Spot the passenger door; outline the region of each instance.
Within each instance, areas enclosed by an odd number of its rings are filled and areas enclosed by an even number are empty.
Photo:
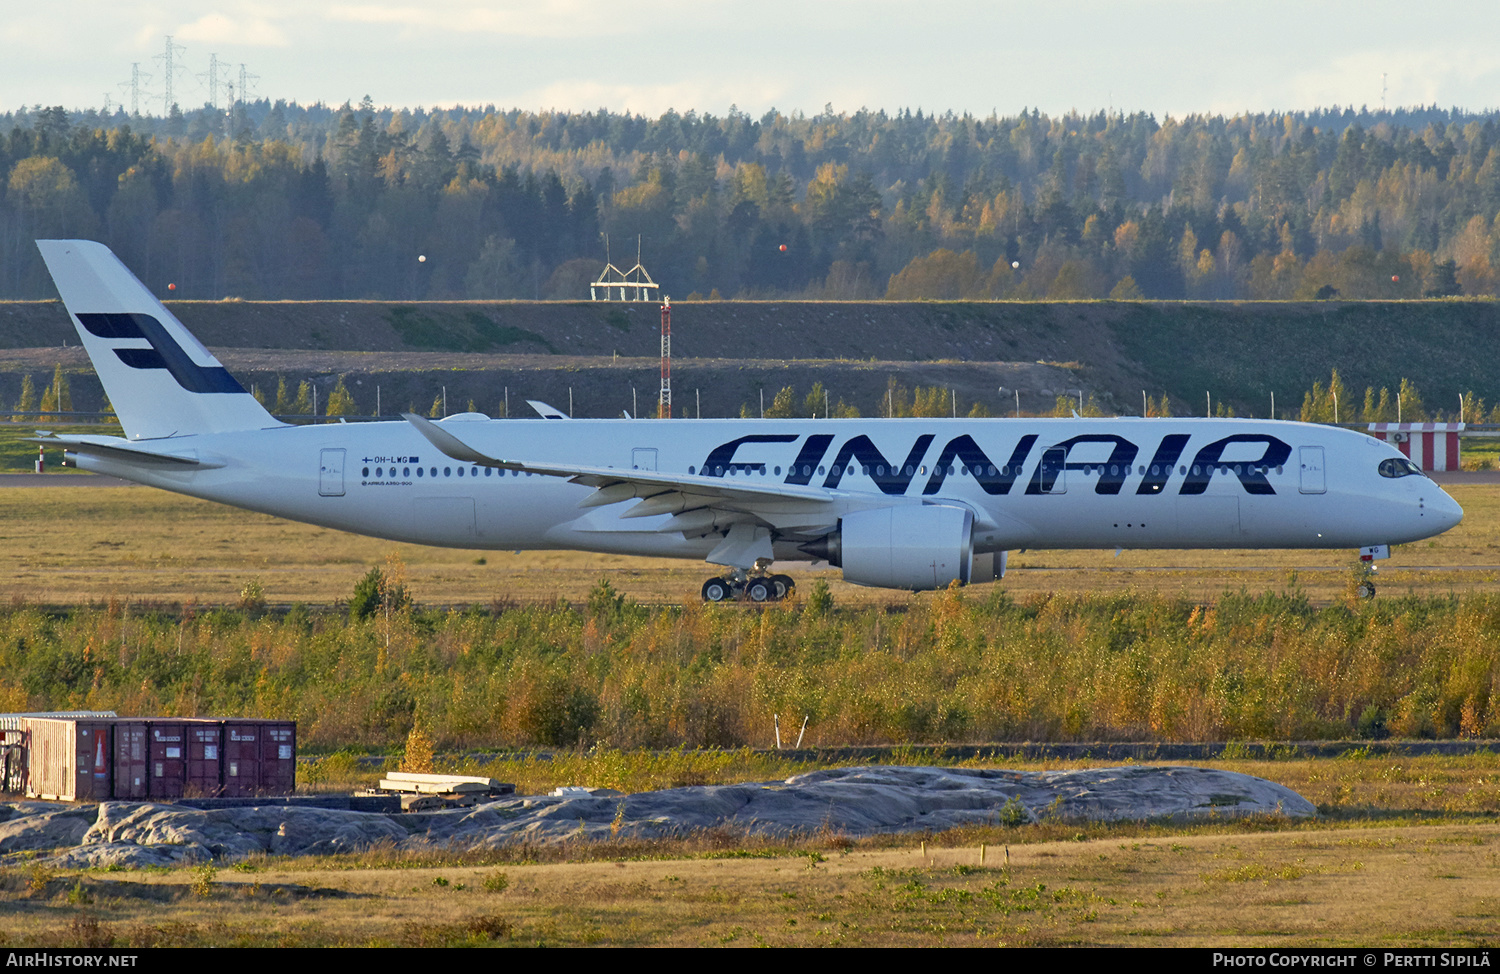
[[[1040,491],[1045,494],[1064,494],[1066,490],[1066,465],[1067,449],[1060,447],[1054,447],[1044,451],[1040,464]]]
[[[1299,491],[1304,494],[1325,494],[1326,485],[1324,448],[1319,446],[1301,446],[1299,450],[1299,460],[1300,472]]]
[[[345,492],[343,476],[345,449],[325,449],[320,451],[320,465],[319,492],[321,496],[343,496]]]

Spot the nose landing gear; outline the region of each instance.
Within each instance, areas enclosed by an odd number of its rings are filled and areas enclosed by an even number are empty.
[[[759,604],[781,601],[794,593],[795,583],[791,577],[783,574],[767,574],[763,570],[753,573],[737,569],[724,576],[711,578],[705,582],[702,588],[702,598],[707,604],[735,600]]]
[[[1370,600],[1376,597],[1376,562],[1390,558],[1390,546],[1386,544],[1364,546],[1358,550],[1359,561],[1351,568],[1348,591],[1353,598],[1359,600]]]

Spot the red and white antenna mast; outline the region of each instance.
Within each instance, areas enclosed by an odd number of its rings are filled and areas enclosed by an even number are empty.
[[[671,368],[671,320],[669,296],[664,296],[661,312],[661,379],[659,401],[658,418],[672,418]]]

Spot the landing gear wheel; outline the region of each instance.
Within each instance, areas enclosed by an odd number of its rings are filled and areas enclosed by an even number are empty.
[[[792,595],[795,590],[795,582],[790,576],[783,574],[771,575],[769,579],[772,585],[774,598],[779,601]]]
[[[712,603],[722,602],[732,597],[732,589],[728,579],[716,577],[706,581],[702,588],[702,597],[705,602]]]
[[[776,597],[774,588],[769,578],[753,578],[745,586],[746,597],[753,603],[763,603],[774,601]]]
[[[1360,599],[1371,600],[1375,598],[1376,594],[1376,588],[1373,582],[1367,581],[1358,585],[1356,589],[1356,594]]]

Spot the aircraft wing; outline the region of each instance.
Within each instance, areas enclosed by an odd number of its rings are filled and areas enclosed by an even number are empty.
[[[117,437],[86,435],[61,435],[47,434],[25,438],[30,442],[63,447],[67,452],[89,455],[122,462],[156,466],[179,467],[216,468],[223,464],[200,459],[194,451],[176,453],[145,448],[139,441],[132,441]],[[166,441],[157,440],[150,442],[161,443]]]
[[[644,470],[501,459],[484,453],[430,420],[407,412],[402,416],[442,453],[463,463],[565,478],[596,490],[578,506],[598,507],[637,498],[644,499],[619,516],[626,519],[668,514],[677,516],[657,530],[700,533],[742,522],[755,522],[782,530],[828,526],[837,517],[827,510],[835,501],[850,495],[840,490],[780,483],[756,484],[745,480]]]

